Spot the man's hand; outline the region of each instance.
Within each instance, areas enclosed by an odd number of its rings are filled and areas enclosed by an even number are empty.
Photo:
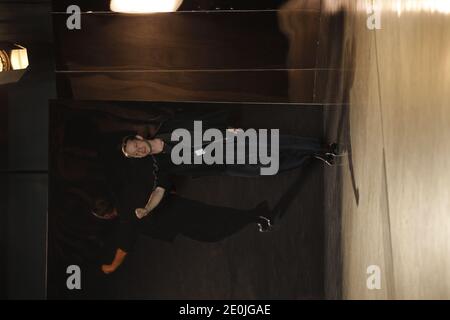
[[[162,152],[163,152],[164,148],[164,141],[158,138],[156,138],[152,140],[152,154],[158,154]]]
[[[107,274],[113,273],[116,269],[116,267],[112,265],[102,265],[102,267],[101,268],[104,273]]]
[[[138,219],[141,219],[149,214],[149,211],[147,209],[143,208],[137,208],[135,211],[135,213]]]

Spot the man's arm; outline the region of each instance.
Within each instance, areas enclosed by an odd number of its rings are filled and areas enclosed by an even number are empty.
[[[135,196],[136,192],[132,184],[131,187],[124,190],[118,195],[118,201],[116,202],[117,210],[119,217],[119,223],[116,227],[116,249],[113,261],[109,264],[105,264],[100,267],[105,274],[113,273],[124,261],[126,256],[132,252],[139,235],[139,228],[138,224],[139,222],[134,215],[134,204],[139,202]]]
[[[140,219],[141,219],[150,213],[153,209],[157,207],[163,198],[165,193],[165,189],[161,187],[158,186],[151,194],[149,200],[146,205],[145,208],[138,208],[135,210],[136,216]]]
[[[116,251],[114,259],[112,263],[108,265],[102,265],[102,270],[105,274],[109,274],[115,271],[123,262],[127,254],[128,253],[119,248]]]
[[[164,197],[166,190],[170,191],[173,186],[170,176],[163,170],[159,170],[157,173],[157,185],[155,189],[151,194],[145,208],[137,208],[135,211],[136,216],[141,219],[150,213],[161,201]]]

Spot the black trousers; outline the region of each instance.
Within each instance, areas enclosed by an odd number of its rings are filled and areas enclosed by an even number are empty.
[[[245,227],[250,224],[256,223],[258,217],[261,213],[254,209],[247,210],[243,210],[227,207],[210,205],[202,202],[185,198],[175,194],[169,194],[148,217],[144,218],[146,222],[142,233],[155,238],[171,241],[179,234],[201,242],[215,242],[220,241],[236,233]]]
[[[259,147],[264,144],[270,154],[271,150],[271,141],[259,141],[260,144],[255,153],[255,148],[250,148],[248,141],[245,141],[245,146],[236,145],[232,146],[235,150],[234,157],[230,156],[232,159],[231,163],[226,163],[226,144],[231,142],[224,143],[224,164],[215,164],[209,165],[203,164],[187,164],[175,165],[171,163],[170,154],[157,155],[157,159],[161,166],[162,170],[175,175],[184,175],[197,177],[202,176],[206,176],[223,175],[245,177],[255,177],[261,175],[261,168],[271,166],[259,163]],[[328,149],[321,143],[319,139],[302,137],[290,135],[279,135],[279,145],[278,170],[275,174],[299,168],[309,159],[317,155],[323,155]],[[245,164],[238,164],[237,148],[247,150],[240,160]],[[258,160],[256,164],[249,164],[252,157]],[[269,157],[274,158],[270,155]]]
[[[289,171],[301,167],[307,160],[316,155],[324,154],[327,150],[319,140],[314,138],[308,138],[290,135],[279,135],[279,168],[278,173]],[[249,153],[246,153],[245,164],[226,164],[225,174],[231,176],[251,177],[260,176],[263,165],[259,164],[248,164]],[[266,149],[271,151],[270,140]]]

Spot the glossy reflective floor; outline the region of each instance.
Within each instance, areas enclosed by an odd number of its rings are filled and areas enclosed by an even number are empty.
[[[327,108],[325,121],[328,138],[337,137],[349,146],[348,156],[343,159],[341,167],[326,170],[325,176],[327,252],[326,263],[326,293],[329,298],[372,299],[450,299],[450,192],[450,32],[449,1],[373,1],[377,8],[381,8],[381,29],[371,31],[366,27],[368,1],[324,1],[325,9],[334,10],[341,6],[346,12],[344,58],[344,68],[349,67],[354,70],[352,77],[342,76],[342,80],[349,84],[348,95],[343,98],[349,105],[348,109]],[[372,265],[379,265],[381,273],[381,290],[369,290],[367,286],[367,268]]]

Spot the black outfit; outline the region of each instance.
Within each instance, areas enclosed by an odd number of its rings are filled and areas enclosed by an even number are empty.
[[[194,164],[194,158],[199,156],[194,152],[201,148],[205,148],[210,142],[204,142],[200,145],[195,145],[193,140],[190,148],[192,164],[184,164],[176,165],[172,163],[171,156],[171,150],[179,141],[171,141],[171,135],[174,130],[181,128],[188,130],[193,138],[194,125],[194,121],[201,120],[203,131],[212,128],[219,129],[222,133],[223,137],[226,137],[227,121],[227,112],[215,112],[203,116],[193,115],[189,117],[182,117],[170,119],[163,124],[153,138],[158,138],[164,141],[165,146],[163,152],[153,156],[161,171],[169,174],[193,176],[227,175],[232,176],[253,177],[261,175],[261,168],[265,166],[259,163],[255,164],[249,164],[250,153],[250,149],[248,140],[245,141],[245,164],[237,164],[236,153],[235,149],[235,158],[234,164],[225,164],[226,150],[227,143],[231,143],[231,140],[224,140],[218,143],[223,143],[224,157],[224,164],[217,164],[207,165],[202,160],[201,164]],[[279,134],[279,173],[295,169],[300,167],[304,164],[306,160],[318,155],[323,155],[329,152],[329,148],[320,143],[319,139],[301,137],[289,135],[283,135]],[[269,137],[268,141],[258,139],[259,143],[266,144],[267,150],[271,150],[271,142]],[[256,153],[256,159],[259,159]]]
[[[257,222],[259,215],[263,214],[260,209],[244,210],[210,205],[197,201],[184,198],[178,195],[169,193],[171,186],[170,178],[163,173],[159,174],[156,185],[166,189],[166,194],[158,206],[146,217],[138,219],[135,214],[135,209],[144,207],[151,193],[154,179],[153,170],[152,158],[148,157],[143,161],[134,161],[135,159],[129,159],[128,173],[121,189],[120,196],[116,199],[116,203],[120,219],[119,228],[118,247],[127,252],[131,251],[137,239],[139,233],[161,240],[172,242],[180,234],[195,240],[206,242],[214,242],[222,240],[239,231],[249,224]]]
[[[261,168],[270,166],[259,163],[253,164],[249,163],[251,149],[247,140],[245,142],[245,152],[244,164],[237,164],[236,147],[234,154],[234,163],[230,164],[225,163],[227,141],[223,141],[224,160],[224,164],[216,164],[208,165],[202,162],[201,164],[184,164],[176,165],[171,162],[171,149],[177,142],[172,142],[168,135],[155,136],[164,141],[164,148],[163,152],[153,156],[161,170],[170,174],[196,176],[215,175],[222,175],[248,177],[256,177],[261,175]],[[318,139],[301,137],[289,135],[279,135],[279,160],[277,173],[285,172],[291,170],[301,167],[308,159],[317,155],[323,155],[329,150],[321,144]],[[191,155],[192,163],[194,163],[194,158],[199,156],[194,153],[200,148],[204,148],[208,143],[205,143],[201,146],[192,146],[191,151]],[[271,151],[271,141],[259,141],[261,148],[261,143],[266,144],[267,150]],[[258,154],[254,155],[258,160]]]
[[[177,235],[182,235],[201,242],[215,242],[223,240],[239,231],[250,224],[256,223],[258,220],[259,211],[255,210],[242,210],[231,208],[208,205],[201,202],[181,197],[175,194],[170,194],[147,216],[139,220],[134,214],[134,209],[130,207],[126,212],[122,210],[120,213],[119,240],[118,247],[127,252],[131,252],[139,234],[143,234],[152,238],[164,241],[173,242]]]
[[[110,149],[114,153],[104,158],[110,171],[111,185],[116,196],[116,204],[120,218],[119,242],[118,246],[126,252],[131,250],[139,233],[158,239],[172,242],[177,235],[181,234],[196,240],[210,242],[219,241],[237,232],[249,224],[258,222],[258,216],[268,214],[257,209],[249,210],[243,210],[209,205],[196,201],[184,198],[174,194],[170,194],[171,186],[169,175],[173,174],[194,176],[211,175],[220,175],[251,176],[260,175],[260,165],[208,165],[204,164],[198,165],[190,164],[174,165],[171,160],[170,149],[163,153],[138,159],[123,157],[120,148],[121,139],[128,134],[122,133],[121,138],[116,139],[115,147]],[[280,136],[280,171],[290,170],[299,167],[307,158],[324,151],[320,143],[316,140],[290,136]],[[168,138],[173,130],[180,128],[184,128],[192,132],[194,123],[199,117],[177,118],[169,120],[162,125],[156,135],[164,140],[170,148],[171,142]],[[142,219],[138,219],[135,214],[135,209],[144,207],[155,186],[162,186],[166,191],[166,195],[159,205],[147,216]],[[210,128],[215,128],[226,131],[226,113],[218,112],[201,117],[203,130]]]

